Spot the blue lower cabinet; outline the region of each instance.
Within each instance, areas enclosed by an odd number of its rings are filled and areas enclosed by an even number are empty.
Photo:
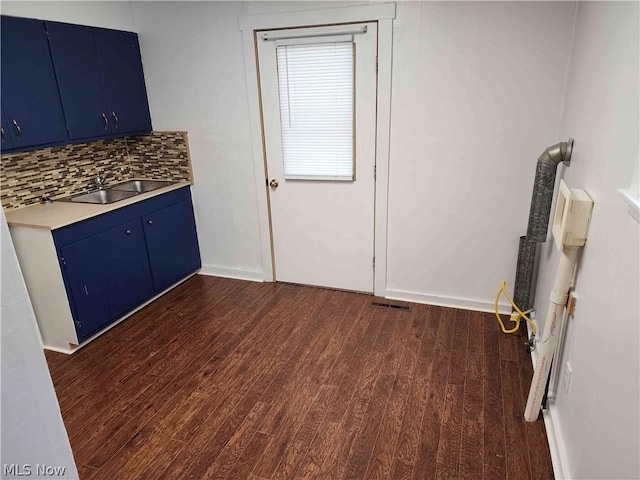
[[[93,333],[107,325],[111,320],[111,314],[109,306],[109,290],[106,276],[102,275],[104,262],[100,255],[108,246],[103,235],[97,235],[87,239],[65,247],[61,249],[62,256],[61,260],[67,277],[68,295],[75,309],[74,314],[74,321],[78,338],[81,341],[87,338]]]
[[[106,277],[109,294],[109,305],[112,318],[117,318],[143,302],[151,296],[153,292],[149,266],[146,256],[146,248],[143,231],[138,221],[133,221],[111,230],[103,235],[109,246],[104,256]]]
[[[84,339],[143,302],[152,295],[152,286],[143,233],[139,222],[133,221],[63,248],[62,252],[64,266],[67,271],[77,314],[76,328],[80,338]]]
[[[142,217],[154,287],[156,291],[162,290],[188,274],[200,268],[201,264],[193,210],[191,201],[185,201],[162,209]]]
[[[83,341],[151,298],[160,291],[200,269],[200,255],[189,188],[183,188],[54,231],[54,239],[62,267],[63,277],[79,341]]]

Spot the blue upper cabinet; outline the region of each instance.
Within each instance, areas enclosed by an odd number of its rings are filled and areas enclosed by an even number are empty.
[[[46,22],[60,94],[64,108],[70,140],[94,138],[111,135],[112,129],[102,79],[101,71],[94,39],[93,28],[89,27],[52,22]]]
[[[46,34],[43,22],[38,20],[1,16],[1,80],[4,134],[2,140],[2,147],[24,148],[63,142],[67,139],[63,112],[58,91]]]
[[[151,131],[151,122],[138,41],[135,33],[51,22],[46,22],[58,82],[71,140],[147,132]]]
[[[2,150],[22,151],[50,146],[89,141],[105,138],[150,132],[152,128],[137,34],[128,32],[30,19],[2,16],[1,43],[1,80],[4,132],[2,139]]]
[[[151,131],[151,122],[141,58],[138,37],[135,33],[98,28],[93,29],[107,102],[112,129],[114,133],[147,131]]]
[[[0,132],[1,144],[3,150],[12,147],[13,143],[7,128],[7,123],[6,118],[4,112],[4,108],[2,108],[1,115]]]

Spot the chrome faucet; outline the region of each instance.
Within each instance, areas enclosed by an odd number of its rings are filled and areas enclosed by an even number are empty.
[[[107,179],[115,172],[124,173],[128,171],[127,167],[122,166],[120,167],[116,167],[107,170],[102,174],[97,175],[94,181],[99,190],[102,190]]]

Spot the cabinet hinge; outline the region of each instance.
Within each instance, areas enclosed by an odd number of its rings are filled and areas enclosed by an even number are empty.
[[[376,75],[378,72],[378,67],[379,69],[378,60],[378,56],[376,56]]]
[[[267,177],[265,180],[266,187],[267,186],[269,186],[269,181]]]
[[[66,259],[65,261],[64,257],[60,257],[60,261],[62,265],[66,267],[67,263],[66,265]]]
[[[377,166],[374,165],[374,180],[378,179],[377,178]]]
[[[372,265],[375,270],[375,255],[373,258]]]

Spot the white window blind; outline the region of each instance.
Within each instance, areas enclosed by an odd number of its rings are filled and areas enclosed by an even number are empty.
[[[284,171],[284,179],[317,180],[354,180],[354,55],[353,42],[339,42],[277,46],[277,56]]]

